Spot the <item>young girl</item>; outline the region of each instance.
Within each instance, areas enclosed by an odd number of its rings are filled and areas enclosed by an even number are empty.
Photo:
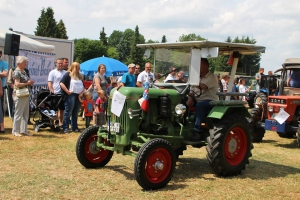
[[[92,96],[90,92],[89,93],[88,91],[83,94],[84,98],[84,100],[81,100],[81,104],[82,103],[84,108],[85,124],[85,125],[87,129],[90,125],[90,123],[93,117],[94,105],[94,101],[92,100]]]
[[[245,79],[242,78],[238,81],[240,82],[239,88],[239,92],[242,93],[249,93],[250,89],[251,91],[252,85],[248,88],[246,88],[245,83],[246,82]],[[247,98],[249,97],[244,96],[240,97],[243,98],[240,100],[247,102]],[[246,106],[248,106],[247,104]]]
[[[99,90],[98,93],[98,97],[95,104],[94,119],[94,124],[102,126],[102,125],[106,124],[105,114],[105,110],[104,105],[106,101],[107,100],[105,96],[105,92],[103,90]]]

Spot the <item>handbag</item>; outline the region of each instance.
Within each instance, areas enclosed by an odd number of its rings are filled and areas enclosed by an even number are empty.
[[[30,95],[29,92],[28,88],[27,87],[23,87],[23,88],[16,89],[16,96],[20,98],[21,97],[28,97]]]

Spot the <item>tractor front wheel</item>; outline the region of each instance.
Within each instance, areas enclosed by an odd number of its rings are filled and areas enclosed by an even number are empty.
[[[85,167],[88,168],[96,168],[103,167],[109,162],[113,155],[113,151],[111,151],[100,148],[97,147],[97,142],[98,138],[97,134],[99,127],[100,126],[91,126],[83,131],[79,137],[77,141],[76,148],[76,153],[78,161]],[[101,142],[108,146],[112,146],[111,145],[107,140],[103,139]]]
[[[253,147],[251,140],[251,132],[250,125],[246,118],[242,116],[233,114],[229,116],[223,117],[219,122],[214,128],[210,130],[210,136],[207,138],[208,144],[206,147],[207,153],[206,157],[210,165],[215,173],[220,176],[230,176],[240,174],[241,170],[245,170],[245,165],[249,163],[249,157],[251,157],[251,150]]]
[[[267,99],[268,99],[266,95],[264,93],[260,92],[259,92],[254,99],[254,107],[257,108],[261,106],[266,110],[267,104]]]
[[[175,163],[176,159],[175,156],[175,152],[173,148],[169,142],[160,138],[156,138],[149,141],[142,146],[137,155],[135,161],[134,167],[134,171],[135,177],[138,183],[142,188],[146,190],[163,188],[171,180],[175,167]]]
[[[265,134],[265,130],[264,127],[260,126],[259,123],[260,122],[261,122],[263,118],[262,115],[262,109],[258,108],[253,108],[251,111],[251,118],[250,122],[252,130],[252,142],[261,142]]]

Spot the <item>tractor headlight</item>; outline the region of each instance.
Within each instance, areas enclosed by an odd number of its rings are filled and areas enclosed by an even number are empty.
[[[185,113],[186,111],[186,106],[182,104],[178,104],[177,106],[176,104],[175,110],[176,114],[181,115]]]
[[[130,119],[134,119],[133,118],[141,115],[140,114],[141,109],[134,110],[130,108],[128,108],[127,112],[129,116]]]
[[[273,112],[273,106],[269,106],[268,109],[269,112]]]

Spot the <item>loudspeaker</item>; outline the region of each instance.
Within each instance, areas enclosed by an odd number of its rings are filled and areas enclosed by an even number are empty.
[[[4,54],[18,56],[19,54],[20,39],[20,35],[10,33],[6,33],[5,42],[4,50]]]

